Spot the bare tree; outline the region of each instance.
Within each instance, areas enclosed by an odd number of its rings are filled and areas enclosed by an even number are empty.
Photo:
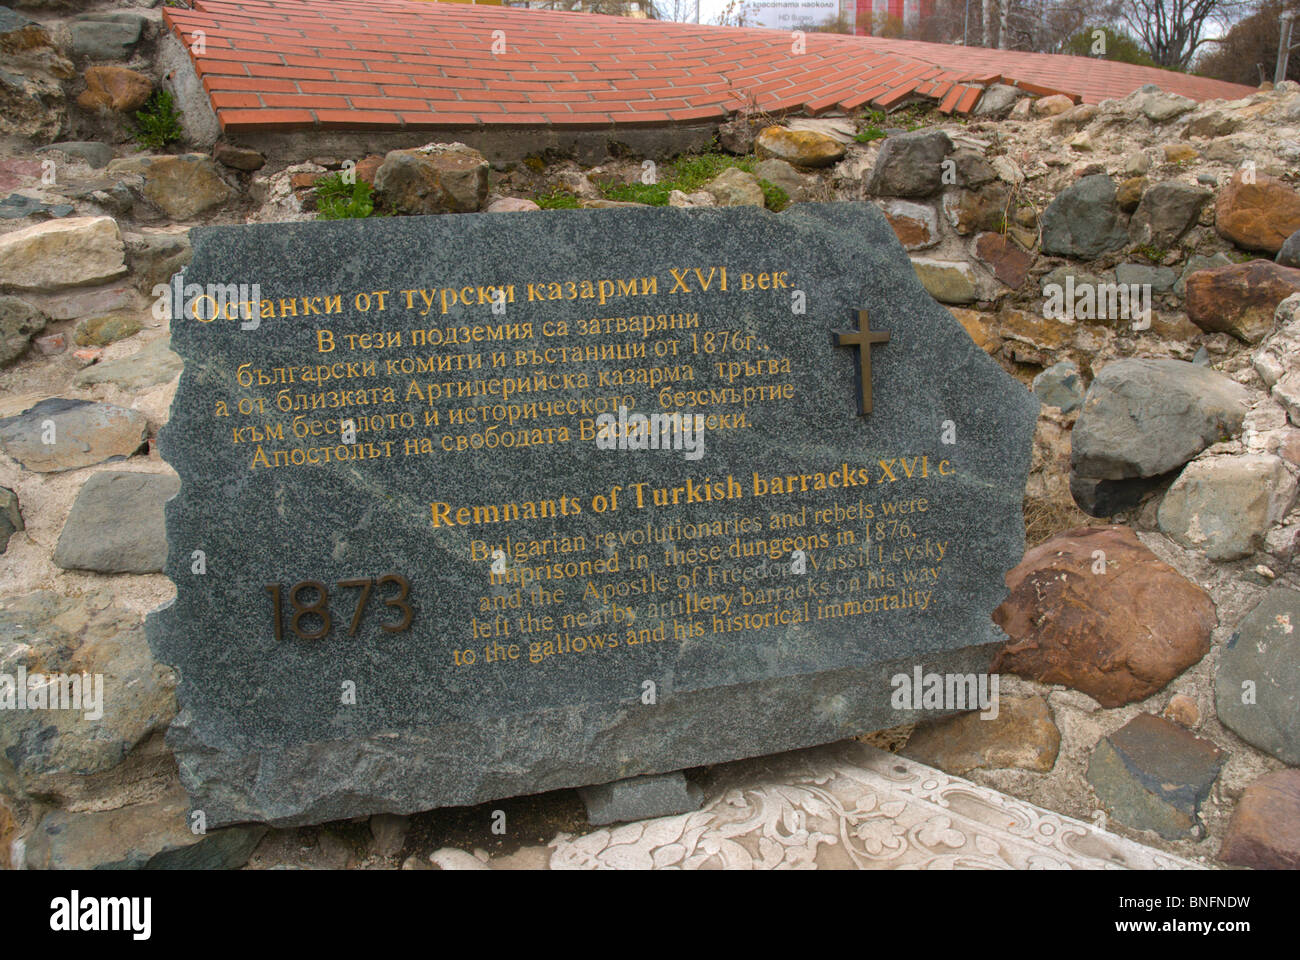
[[[1119,15],[1132,34],[1141,41],[1159,66],[1185,70],[1201,47],[1211,41],[1206,35],[1207,27],[1213,24],[1224,28],[1243,13],[1246,5],[1240,0],[1121,0]]]
[[[694,22],[700,9],[698,0],[653,0],[653,18],[663,21],[684,23],[685,22]]]

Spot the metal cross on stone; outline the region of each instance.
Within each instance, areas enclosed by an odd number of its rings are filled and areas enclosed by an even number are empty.
[[[849,333],[835,333],[835,345],[839,347],[859,347],[859,376],[861,388],[861,416],[868,416],[872,410],[872,376],[871,345],[887,343],[891,335],[887,332],[874,332],[870,331],[867,310],[858,310],[858,331]]]

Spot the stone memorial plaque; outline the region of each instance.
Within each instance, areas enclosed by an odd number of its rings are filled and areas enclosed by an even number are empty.
[[[179,595],[148,621],[155,656],[179,670],[181,712],[169,734],[194,804],[211,826],[242,821],[301,824],[377,812],[409,812],[655,773],[833,741],[915,718],[891,705],[891,676],[914,671],[984,672],[1003,637],[990,618],[1023,551],[1022,498],[1038,404],[923,289],[886,220],[870,204],[801,204],[778,216],[755,208],[568,211],[195,228],[193,262],[179,279],[171,343],[185,365],[159,449],[181,476],[181,492],[166,505],[169,574]]]

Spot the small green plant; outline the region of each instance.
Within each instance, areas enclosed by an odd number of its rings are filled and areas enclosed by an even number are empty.
[[[331,220],[369,217],[375,214],[373,192],[371,185],[363,180],[358,180],[354,183],[348,184],[339,173],[320,178],[314,186],[318,215],[318,219]]]
[[[135,112],[136,126],[134,137],[137,142],[148,149],[157,150],[181,139],[183,132],[180,122],[180,114],[175,108],[173,98],[170,92],[165,90],[156,90],[150,96],[141,110]]]
[[[536,194],[534,198],[539,207],[543,209],[577,209],[579,205],[578,198],[571,192],[561,189],[557,189],[547,193]]]
[[[789,194],[782,188],[760,177],[759,183],[764,195],[766,207],[775,212],[779,212],[789,206],[790,200]]]
[[[1143,244],[1134,248],[1134,253],[1146,259],[1150,262],[1156,264],[1162,263],[1169,251],[1151,244]]]
[[[864,130],[855,135],[854,140],[859,143],[868,143],[886,137],[886,132],[878,126],[869,126]]]

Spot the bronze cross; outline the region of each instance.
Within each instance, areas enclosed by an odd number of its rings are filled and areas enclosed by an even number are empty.
[[[835,345],[841,347],[859,347],[859,374],[861,386],[861,417],[872,413],[871,348],[873,344],[882,344],[890,340],[890,334],[886,332],[872,332],[869,327],[867,310],[858,310],[859,331],[850,333],[835,333]]]

